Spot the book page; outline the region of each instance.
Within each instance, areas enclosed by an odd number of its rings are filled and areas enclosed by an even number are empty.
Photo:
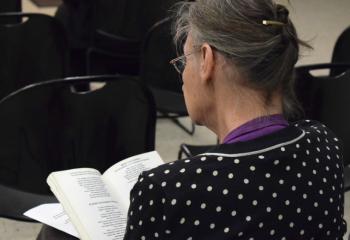
[[[129,202],[130,192],[137,180],[141,172],[154,168],[164,163],[160,156],[156,151],[146,153],[142,154],[131,157],[119,162],[108,169],[102,176],[103,180],[106,184],[109,191],[115,200],[116,198],[121,205],[123,210],[126,215],[130,203]]]
[[[116,200],[113,200],[101,178],[101,174],[97,170],[85,168],[75,169],[65,171],[55,172],[49,175],[48,179],[48,183],[55,195],[61,203],[66,211],[79,234],[80,238],[86,240],[93,240],[97,239],[102,240],[116,240],[123,239],[126,225],[126,214],[121,210],[120,205]]]
[[[61,204],[57,203],[52,203],[48,204],[43,204],[33,208],[25,212],[24,215],[35,220],[46,224],[59,230],[67,233],[78,238],[79,238],[79,236],[74,226],[71,222],[68,216],[65,212]]]

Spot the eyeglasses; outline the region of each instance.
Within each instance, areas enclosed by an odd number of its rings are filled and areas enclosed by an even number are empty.
[[[185,55],[180,56],[170,61],[169,63],[172,64],[177,72],[182,75],[183,72],[185,68],[186,64],[186,57],[197,52],[198,51],[194,51],[194,52],[189,53]]]

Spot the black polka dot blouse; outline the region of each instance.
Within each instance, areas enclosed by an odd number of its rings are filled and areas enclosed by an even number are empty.
[[[311,121],[302,121],[271,134],[250,141],[219,145],[206,153],[195,157],[166,164],[141,174],[130,195],[131,204],[129,210],[125,240],[169,239],[174,240],[224,240],[228,239],[265,240],[277,239],[282,240],[342,239],[347,226],[343,219],[344,207],[342,150],[340,142],[329,129],[319,123]]]

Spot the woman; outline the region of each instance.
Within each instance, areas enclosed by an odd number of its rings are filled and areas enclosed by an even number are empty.
[[[178,6],[175,30],[175,39],[177,43],[185,42],[182,55],[171,62],[183,77],[183,90],[189,114],[193,121],[206,126],[217,134],[221,144],[204,154],[195,157],[166,164],[141,174],[132,192],[125,239],[201,239],[342,239],[346,228],[343,218],[343,204],[342,155],[340,143],[330,130],[320,123],[307,120],[289,124],[286,118],[292,115],[297,105],[293,93],[293,69],[299,55],[299,44],[306,45],[298,39],[286,8],[269,0],[198,0],[190,3],[183,3]]]

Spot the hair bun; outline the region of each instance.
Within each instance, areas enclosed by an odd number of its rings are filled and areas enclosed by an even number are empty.
[[[277,18],[278,20],[284,23],[288,23],[289,14],[289,10],[284,6],[283,5],[277,4],[277,8],[276,12]]]

